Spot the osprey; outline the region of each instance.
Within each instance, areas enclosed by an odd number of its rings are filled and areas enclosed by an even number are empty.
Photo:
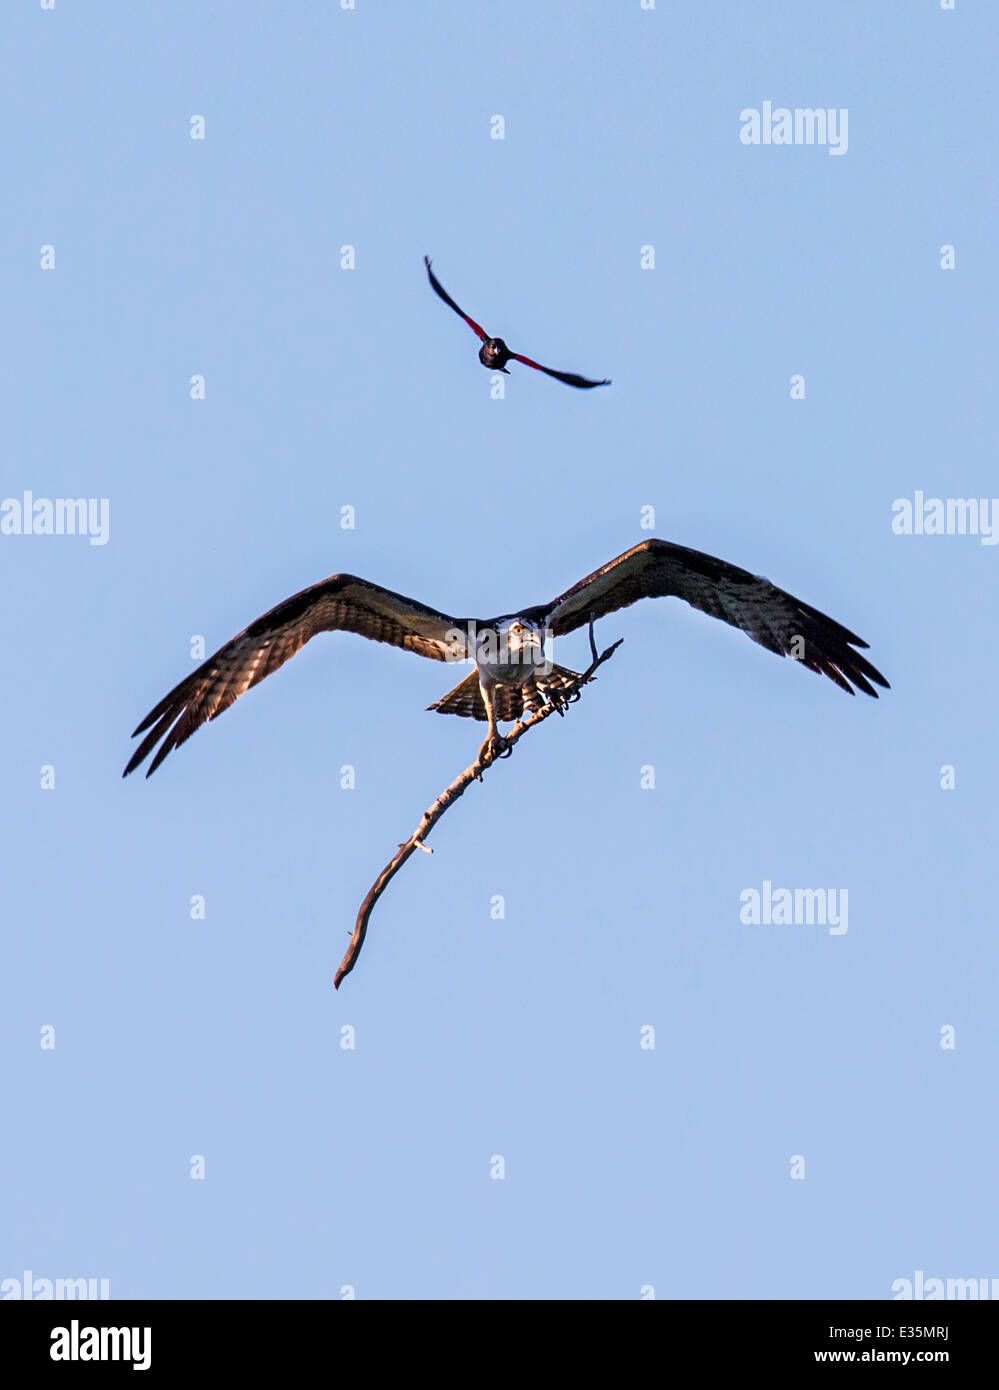
[[[483,342],[478,354],[481,364],[491,370],[508,374],[506,364],[509,360],[516,360],[574,387],[585,389],[611,384],[609,380],[591,380],[576,374],[557,371],[546,367],[523,355],[512,352],[502,338],[490,337],[482,327],[462,310],[444,289],[432,271],[430,258],[425,255],[424,259],[430,283],[436,294],[466,322]]]
[[[561,709],[566,692],[580,677],[546,660],[545,639],[562,636],[643,598],[673,596],[745,632],[753,641],[782,656],[791,655],[808,669],[823,674],[852,696],[854,687],[877,699],[873,684],[889,689],[887,680],[856,649],[869,645],[838,623],[759,576],[698,551],[658,539],[648,539],[601,567],[551,602],[485,621],[454,617],[353,575],[337,574],[298,593],[259,618],[184,679],[151,710],[132,736],[146,735],[127,764],[123,777],[139,767],[155,748],[147,777],[204,723],[217,717],[245,692],[281,666],[311,638],[325,631],[348,631],[440,661],[474,660],[477,669],[428,709],[488,722],[487,735],[479,751],[480,765],[500,755],[506,746],[497,721],[512,721],[549,703]]]

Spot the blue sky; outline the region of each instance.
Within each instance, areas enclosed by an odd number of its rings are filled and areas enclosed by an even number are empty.
[[[564,1297],[887,1298],[900,1277],[998,1277],[995,1126],[996,548],[974,535],[894,535],[891,504],[902,497],[992,498],[996,481],[995,7],[970,0],[837,5],[440,3],[80,5],[5,7],[5,429],[0,498],[108,498],[110,538],[0,534],[8,678],[3,682],[4,954],[0,1001],[7,1142],[0,1157],[0,1277],[108,1277],[113,1297]],[[270,606],[326,575],[348,570],[456,613],[487,615],[547,600],[639,539],[648,505],[658,534],[760,572],[861,634],[893,687],[879,702],[854,698],[674,601],[646,602],[603,621],[598,637],[626,641],[567,719],[548,721],[451,811],[379,903],[359,966],[337,994],[330,983],[366,888],[426,807],[473,755],[483,727],[424,712],[453,682],[449,669],[348,635],[323,636],[170,758],[152,780],[120,780],[133,726],[190,669],[196,634],[213,650]],[[614,382],[585,394],[516,366],[496,401],[470,333],[428,290],[423,253],[464,308],[532,357]],[[743,144],[739,113],[764,104],[849,111],[849,149]],[[740,894],[763,885],[848,890],[849,929],[741,923]],[[558,652],[567,664],[586,660],[582,632]]]

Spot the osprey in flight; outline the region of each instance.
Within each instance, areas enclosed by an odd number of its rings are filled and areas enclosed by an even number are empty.
[[[569,385],[584,389],[610,384],[610,380],[591,380],[576,374],[557,371],[543,366],[530,358],[511,351],[501,338],[489,337],[484,329],[470,317],[466,315],[448,294],[432,272],[430,258],[424,257],[430,283],[436,294],[466,322],[483,342],[479,352],[479,360],[486,368],[508,374],[506,364],[511,359],[543,372]]]
[[[480,763],[494,759],[506,748],[497,726],[550,703],[562,707],[562,693],[579,677],[544,658],[545,638],[562,636],[643,598],[675,596],[745,632],[753,641],[782,656],[791,655],[810,670],[824,674],[850,695],[856,688],[877,699],[876,685],[889,689],[887,680],[856,649],[869,645],[846,628],[762,578],[704,553],[658,539],[648,539],[596,570],[554,601],[488,620],[458,619],[352,575],[337,574],[295,595],[256,620],[175,687],[142,721],[132,737],[145,734],[123,772],[126,777],[156,749],[147,777],[202,724],[218,716],[242,694],[277,669],[318,632],[347,631],[440,661],[474,660],[476,669],[429,709],[488,722],[488,733],[479,753]]]

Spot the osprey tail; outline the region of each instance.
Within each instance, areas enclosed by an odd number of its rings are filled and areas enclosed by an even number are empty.
[[[543,706],[544,702],[537,677],[532,677],[524,685],[514,686],[497,683],[493,688],[493,698],[498,720],[505,722],[513,722]],[[487,722],[488,717],[482,695],[478,672],[474,671],[428,709],[443,714],[452,714]],[[578,674],[554,664],[548,673],[540,677],[540,686],[556,694],[573,686],[580,678]]]

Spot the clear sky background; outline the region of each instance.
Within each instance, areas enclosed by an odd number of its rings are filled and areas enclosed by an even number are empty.
[[[893,535],[895,498],[996,496],[996,6],[983,0],[794,4],[569,3],[192,3],[4,6],[4,435],[0,497],[108,497],[111,539],[0,535],[4,631],[2,1090],[0,1277],[109,1277],[112,1297],[529,1297],[890,1297],[896,1278],[999,1276],[996,1203],[997,549],[974,536]],[[760,572],[861,634],[893,687],[878,702],[840,690],[675,601],[644,603],[603,621],[597,636],[625,644],[565,721],[551,720],[453,808],[380,902],[358,967],[336,994],[330,983],[367,887],[424,809],[473,755],[484,726],[426,713],[455,671],[349,635],[324,636],[177,752],[150,781],[120,778],[134,725],[192,667],[196,634],[213,650],[268,608],[328,574],[350,571],[455,613],[485,616],[547,600],[640,539],[642,507],[655,507],[655,533]],[[517,365],[495,401],[473,336],[427,287],[424,252],[461,306],[529,356],[614,382],[584,394]],[[849,109],[849,150],[743,145],[739,112],[774,105]],[[741,892],[777,886],[848,890],[848,931],[740,923]],[[586,661],[582,632],[557,653],[569,665]]]

